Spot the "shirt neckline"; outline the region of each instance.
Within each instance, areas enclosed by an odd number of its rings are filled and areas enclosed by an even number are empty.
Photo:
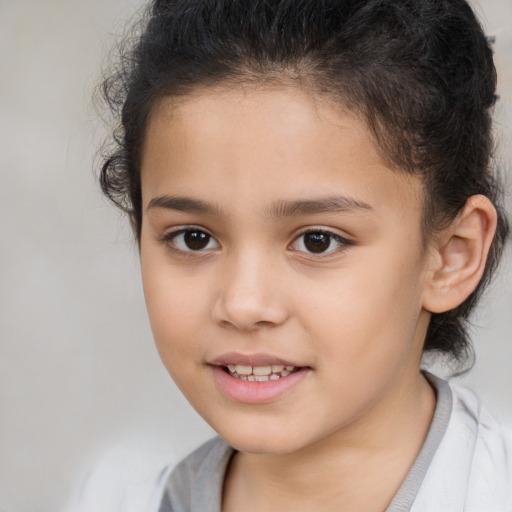
[[[427,435],[420,451],[397,492],[385,512],[406,512],[410,511],[426,474],[430,465],[447,429],[451,414],[453,403],[452,392],[448,382],[428,372],[424,371],[423,373],[433,388],[436,393],[436,405],[432,421]]]
[[[178,485],[178,481],[173,478],[174,472],[169,479],[166,492],[160,505],[159,512],[175,511],[181,512],[183,508],[173,508],[174,502],[171,495],[175,498],[179,496],[190,504],[188,510],[200,510],[204,512],[221,512],[222,493],[227,469],[232,458],[238,452],[217,436],[201,448],[204,457],[195,469],[194,474],[190,474],[191,467],[186,471],[190,478],[188,492],[183,484]],[[448,382],[425,371],[424,374],[436,393],[436,405],[432,421],[421,449],[394,497],[384,512],[409,512],[412,506],[431,463],[447,429],[451,414],[453,401],[452,392]],[[190,493],[187,499],[182,493]],[[187,459],[174,470],[176,471]],[[209,482],[206,488],[204,482]],[[211,490],[205,494],[206,489]]]

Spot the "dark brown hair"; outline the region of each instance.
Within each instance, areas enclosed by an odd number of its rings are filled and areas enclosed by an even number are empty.
[[[105,156],[100,178],[103,191],[114,203],[131,215],[139,236],[142,219],[140,159],[148,116],[157,101],[166,96],[177,97],[188,94],[198,87],[252,82],[283,80],[327,94],[363,117],[370,128],[383,155],[398,169],[422,176],[425,186],[423,230],[428,238],[454,220],[472,194],[483,194],[493,202],[498,212],[498,226],[483,278],[477,288],[463,304],[447,313],[433,314],[425,342],[425,350],[443,352],[463,361],[470,347],[467,331],[468,317],[498,264],[508,230],[506,218],[500,206],[500,190],[493,175],[491,158],[493,148],[491,111],[495,102],[496,76],[490,45],[466,0],[154,0],[144,15],[138,34],[122,53],[116,67],[104,80],[101,92],[120,123]]]

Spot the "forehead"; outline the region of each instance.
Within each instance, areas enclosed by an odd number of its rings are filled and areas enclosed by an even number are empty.
[[[337,103],[293,87],[208,89],[177,100],[165,98],[154,108],[147,127],[142,162],[142,189],[145,206],[154,197],[163,194],[203,195],[231,210],[264,207],[274,200],[305,199],[312,195],[325,196],[333,193],[342,194],[369,204],[375,209],[419,212],[423,188],[418,178],[392,168],[382,159],[367,126],[354,114],[342,109]]]

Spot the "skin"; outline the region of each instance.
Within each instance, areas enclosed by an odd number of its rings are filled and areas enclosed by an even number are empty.
[[[328,101],[289,87],[201,91],[177,102],[163,100],[154,110],[148,124],[142,162],[143,219],[140,242],[143,285],[152,328],[160,356],[177,385],[200,415],[230,444],[239,450],[229,466],[225,482],[222,508],[224,512],[262,510],[382,511],[389,504],[414,460],[428,431],[435,405],[435,394],[419,369],[430,314],[424,306],[443,259],[439,252],[423,250],[421,234],[422,184],[417,178],[387,167],[362,121]],[[268,403],[250,404],[235,401],[220,390],[213,379],[211,363],[224,354],[234,352],[246,354],[270,354],[309,368],[305,376],[282,396]],[[356,203],[340,209],[279,215],[275,204],[325,198],[339,195]],[[305,250],[303,231],[321,229],[350,241],[342,244],[332,239],[330,251],[319,255]],[[181,236],[171,234],[189,225],[212,236],[205,250],[189,251]],[[185,197],[215,205],[208,211],[183,211],[164,197]]]

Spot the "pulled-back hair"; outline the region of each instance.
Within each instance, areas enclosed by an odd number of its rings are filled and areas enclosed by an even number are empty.
[[[425,242],[455,219],[471,195],[483,194],[493,202],[498,212],[498,225],[482,281],[466,301],[453,310],[432,315],[424,350],[442,352],[463,361],[470,348],[467,327],[468,317],[498,263],[508,231],[507,221],[500,206],[500,191],[493,174],[491,157],[493,148],[491,111],[495,101],[496,75],[491,50],[480,26],[466,0],[155,0],[142,18],[138,38],[121,55],[116,69],[103,81],[102,92],[119,123],[104,160],[100,178],[103,191],[118,206],[130,214],[139,237],[142,220],[140,162],[148,116],[156,103],[164,97],[177,97],[189,94],[197,88],[264,82],[292,83],[329,96],[365,120],[382,155],[393,168],[420,176],[424,182],[425,194],[422,230]]]

